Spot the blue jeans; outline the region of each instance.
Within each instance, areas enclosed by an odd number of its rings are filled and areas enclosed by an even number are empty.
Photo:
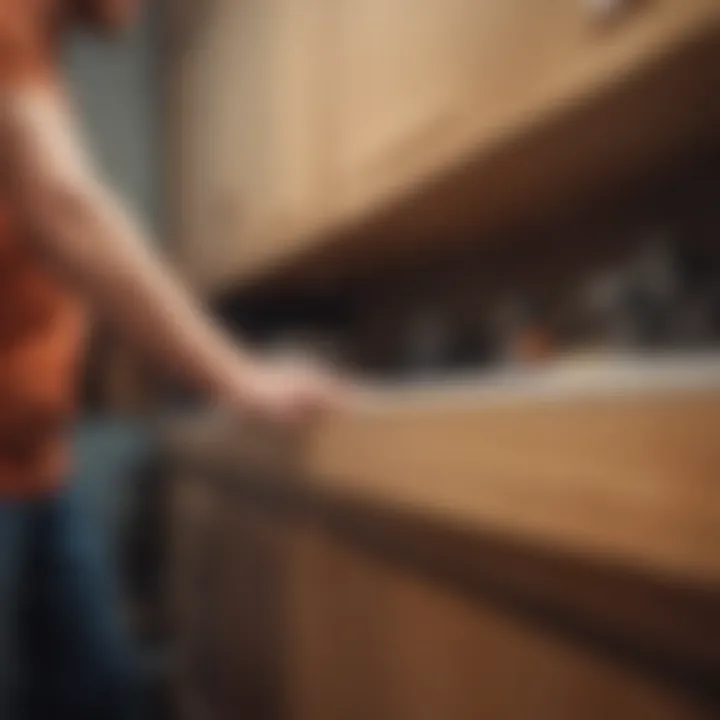
[[[135,686],[133,664],[120,619],[118,596],[112,581],[112,574],[96,537],[78,503],[77,492],[64,490],[50,497],[29,501],[0,500],[0,719],[5,720],[123,720],[133,717]]]

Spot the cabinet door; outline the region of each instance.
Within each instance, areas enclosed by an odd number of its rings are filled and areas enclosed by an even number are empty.
[[[258,249],[258,255],[247,261],[258,265],[291,256],[300,251],[307,239],[322,228],[331,209],[331,194],[332,188],[327,159],[327,123],[326,48],[323,43],[325,29],[324,0],[277,0],[274,21],[275,56],[272,81],[273,100],[272,193],[274,197],[273,226],[264,247]]]
[[[175,480],[171,486],[170,507],[170,563],[168,581],[168,601],[177,665],[176,688],[180,706],[192,707],[208,703],[208,677],[212,677],[212,669],[207,666],[211,656],[213,606],[220,577],[220,569],[216,563],[219,536],[216,528],[217,496],[213,485],[202,477],[184,475]]]
[[[281,524],[262,510],[244,504],[221,479],[178,477],[172,486],[171,519],[171,568],[168,588],[178,663],[177,694],[180,707],[203,709],[217,718],[245,716],[258,720],[278,720],[283,700],[283,575],[282,553],[284,532]]]
[[[215,590],[213,628],[215,667],[215,689],[219,707],[236,717],[247,717],[256,720],[276,720],[282,716],[283,694],[283,611],[284,593],[281,552],[282,548],[283,528],[278,518],[253,505],[247,505],[229,491],[224,498],[223,510],[215,519],[222,538],[220,551],[214,561],[220,568],[220,582]]]
[[[192,130],[199,135],[197,141],[202,149],[195,172],[200,233],[194,240],[192,263],[199,273],[204,284],[213,285],[224,280],[232,266],[256,245],[263,242],[274,211],[275,196],[272,191],[272,172],[274,145],[274,122],[272,89],[274,0],[225,0],[218,3],[198,49],[196,84],[201,123]]]
[[[178,87],[173,105],[177,110],[174,149],[181,159],[177,166],[176,214],[182,240],[182,261],[192,278],[209,290],[237,279],[279,254],[293,251],[288,242],[298,236],[316,215],[320,166],[317,86],[319,56],[317,0],[215,0],[202,15],[202,24],[184,34],[188,38],[178,60]]]
[[[473,73],[466,56],[471,47],[462,40],[467,34],[467,26],[479,6],[488,4],[483,0],[327,0],[326,10],[332,30],[327,36],[329,83],[333,96],[330,108],[331,118],[332,161],[348,211],[360,210],[380,197],[388,186],[402,185],[414,172],[413,165],[431,152],[439,136],[457,121],[458,102],[471,88]]]
[[[326,0],[333,32],[328,34],[333,93],[332,112],[333,163],[343,198],[343,215],[362,214],[392,195],[406,191],[410,185],[462,162],[470,154],[497,149],[537,123],[562,111],[570,103],[582,101],[640,71],[648,63],[718,24],[719,5],[713,0],[446,0]]]
[[[288,552],[291,556],[287,603],[292,612],[285,652],[293,671],[291,720],[477,720],[482,717],[497,720],[603,720],[610,718],[641,720],[710,720],[717,712],[710,702],[706,708],[691,691],[672,683],[665,684],[645,669],[607,652],[607,648],[561,630],[540,613],[518,614],[519,603],[502,604],[502,593],[477,592],[477,586],[442,581],[442,573],[425,574],[421,564],[395,562],[309,525],[299,530]]]

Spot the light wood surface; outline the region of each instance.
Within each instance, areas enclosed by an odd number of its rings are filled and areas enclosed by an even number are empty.
[[[584,0],[563,0],[550,6],[538,0],[422,2],[403,0],[269,0],[215,0],[180,46],[169,81],[175,177],[171,178],[177,227],[182,230],[180,258],[186,272],[207,290],[235,287],[298,273],[309,283],[350,273],[388,256],[406,257],[420,247],[496,232],[567,208],[656,171],[676,159],[717,146],[719,15],[715,0],[626,0],[636,8],[611,23],[595,17]]]
[[[194,633],[196,644],[181,643],[181,657],[188,658],[190,670],[178,678],[178,694],[187,699],[188,717],[337,720],[373,717],[382,720],[505,718],[509,720],[547,720],[615,717],[629,720],[702,719],[715,717],[718,705],[709,691],[718,657],[710,655],[707,669],[684,662],[660,642],[644,650],[631,619],[665,614],[668,625],[656,636],[695,640],[704,632],[717,638],[710,602],[683,605],[685,591],[656,589],[639,596],[624,591],[634,576],[606,577],[592,587],[601,605],[612,607],[611,623],[588,634],[574,630],[588,608],[576,608],[584,581],[581,574],[542,611],[532,607],[532,588],[553,587],[559,567],[526,565],[518,575],[535,577],[521,589],[519,604],[486,586],[487,564],[496,551],[484,554],[468,578],[478,578],[477,586],[460,584],[438,568],[453,561],[441,552],[427,564],[410,561],[379,543],[376,528],[365,538],[341,516],[329,521],[322,515],[233,492],[209,476],[192,478],[178,478],[177,488],[200,484],[224,506],[207,532],[214,542],[205,552],[205,580],[191,589],[190,604],[204,607],[200,631],[181,613],[174,616],[178,639]],[[183,558],[175,555],[173,575],[182,577],[187,571]],[[178,530],[185,526],[184,515],[174,515]],[[192,714],[192,708],[202,708],[207,715]]]
[[[693,701],[667,687],[547,630],[527,618],[516,617],[479,595],[465,594],[412,567],[404,567],[308,525],[292,538],[287,586],[289,694],[293,708],[288,717],[318,720],[373,717],[394,720],[505,718],[510,720],[578,718],[710,718],[711,707]]]
[[[180,234],[176,248],[177,259],[190,280],[202,289],[226,279],[230,269],[267,261],[283,248],[275,244],[296,233],[298,225],[314,207],[319,190],[320,168],[317,86],[321,79],[316,36],[319,19],[314,0],[267,0],[215,0],[201,13],[202,21],[184,20],[175,34],[172,14],[168,18],[173,56],[168,75],[168,119],[172,131],[171,158],[173,174],[169,179],[174,220]]]
[[[348,195],[343,199],[350,211],[360,214],[386,196],[406,191],[432,173],[498,145],[501,139],[521,135],[574,103],[584,103],[610,85],[619,84],[647,64],[704,33],[718,23],[718,8],[712,0],[661,0],[635,4],[636,10],[609,24],[586,1],[560,0],[549,5],[537,0],[511,0],[501,3],[490,0],[454,0],[448,2],[397,0],[348,0],[331,4],[337,19],[337,102],[336,123],[338,177]]]
[[[594,403],[571,402],[542,403],[533,407],[501,406],[485,409],[385,413],[332,424],[319,433],[307,453],[307,472],[321,486],[436,516],[451,516],[455,522],[524,535],[535,540],[601,554],[610,554],[633,563],[649,564],[671,572],[720,581],[720,450],[716,441],[720,418],[720,394],[640,400],[626,399]]]
[[[720,583],[720,445],[716,442],[720,418],[720,392],[716,360],[712,356],[693,362],[619,363],[615,371],[595,372],[583,371],[547,373],[542,377],[445,387],[386,390],[364,400],[354,411],[314,429],[304,436],[277,438],[262,430],[237,428],[222,422],[189,424],[174,445],[182,453],[198,452],[232,467],[251,467],[272,475],[295,476],[294,485],[316,492],[345,496],[466,527],[489,531],[591,556],[610,557],[629,566],[705,582]]]
[[[408,389],[387,395],[303,438],[271,435],[266,430],[246,428],[241,434],[220,423],[176,429],[169,442],[175,470],[173,524],[175,531],[171,593],[180,654],[186,660],[179,690],[191,688],[223,717],[313,720],[415,720],[497,718],[512,720],[713,718],[720,706],[715,690],[720,673],[720,592],[716,429],[720,418],[720,396],[710,374],[693,390],[668,366],[657,371],[656,385],[608,396],[606,388],[549,392]]]

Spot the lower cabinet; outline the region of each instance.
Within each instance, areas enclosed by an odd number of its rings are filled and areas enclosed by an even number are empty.
[[[282,717],[280,703],[282,696],[281,679],[280,626],[282,594],[280,564],[279,528],[265,515],[234,501],[215,483],[192,477],[183,477],[174,482],[171,505],[172,549],[170,560],[169,605],[171,609],[177,659],[176,687],[180,707],[188,717],[236,718],[239,708],[248,719],[265,720]]]
[[[308,498],[214,475],[179,476],[172,489],[173,546],[170,594],[178,656],[177,694],[186,718],[275,720],[681,720],[719,717],[720,636],[718,588],[685,587],[571,557],[549,557],[539,548],[506,548],[499,539],[467,537],[457,529],[433,527],[375,509]]]

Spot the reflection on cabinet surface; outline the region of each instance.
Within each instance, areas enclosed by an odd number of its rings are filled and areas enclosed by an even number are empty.
[[[179,225],[184,235],[182,258],[190,274],[209,289],[252,279],[328,245],[341,244],[349,229],[448,177],[448,197],[465,196],[479,210],[458,229],[456,210],[431,215],[436,240],[450,232],[487,230],[510,221],[534,205],[558,202],[579,182],[591,193],[596,185],[611,183],[620,175],[646,167],[664,156],[716,141],[719,112],[716,90],[720,11],[715,0],[627,0],[611,4],[576,0],[543,1],[437,0],[216,0],[176,52],[179,59],[172,81],[175,151],[181,156],[174,184]],[[423,234],[427,221],[374,227],[373,235]],[[554,141],[542,136],[547,124],[564,117],[574,117]],[[702,42],[710,49],[690,59],[672,59]],[[428,189],[423,205],[448,205]],[[469,175],[464,184],[451,178],[462,169]],[[626,95],[620,90],[629,82],[639,83]],[[550,146],[552,162],[537,152]],[[546,195],[546,186],[558,188],[556,196]],[[654,77],[648,69],[666,63]]]

